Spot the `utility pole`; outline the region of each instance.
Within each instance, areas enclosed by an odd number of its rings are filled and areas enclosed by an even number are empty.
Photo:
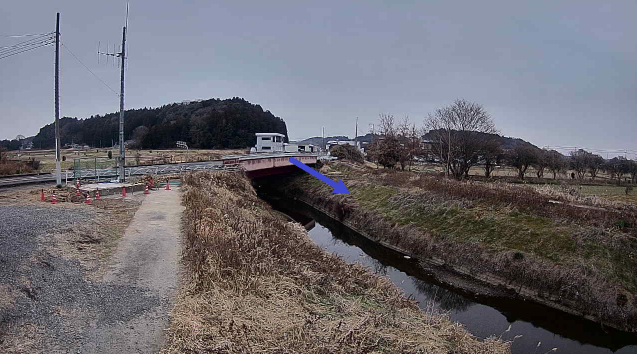
[[[325,138],[325,128],[323,125],[322,130],[322,145],[323,145],[321,149],[321,150],[326,151]]]
[[[59,29],[60,17],[59,11],[56,16],[56,22],[55,41],[56,45],[55,56],[55,143],[56,171],[56,185],[61,188],[61,173],[60,150],[61,146],[60,138],[59,115],[59,45],[60,33]]]
[[[356,117],[356,124],[355,131],[355,135],[354,139],[355,147],[358,148],[357,141],[358,132],[357,134],[358,129],[358,117]]]
[[[120,106],[119,129],[119,140],[120,146],[119,163],[119,176],[120,182],[125,181],[125,157],[124,134],[124,84],[125,66],[126,34],[126,26],[123,27],[122,46],[122,50],[120,54],[121,62],[121,77],[120,100]]]

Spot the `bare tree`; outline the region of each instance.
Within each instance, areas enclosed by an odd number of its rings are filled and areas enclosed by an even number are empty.
[[[553,175],[553,179],[556,179],[556,175],[562,172],[566,169],[567,165],[566,158],[562,154],[555,150],[547,151],[545,155],[547,168],[551,171]]]
[[[395,166],[401,159],[402,147],[399,140],[399,132],[393,115],[385,114],[380,114],[379,135],[371,145],[369,150],[372,157],[381,165],[386,168],[395,168]]]
[[[518,176],[520,179],[524,179],[527,168],[536,162],[537,154],[537,148],[526,144],[519,144],[507,152],[506,159],[509,165],[516,168],[518,171]]]
[[[546,151],[541,149],[537,149],[536,152],[535,162],[533,164],[534,169],[535,167],[536,172],[536,176],[539,178],[543,178],[544,172],[547,166],[547,160]]]
[[[588,157],[587,162],[587,168],[590,175],[593,180],[595,179],[599,170],[604,166],[605,162],[604,158],[602,156],[594,154],[590,154]]]
[[[493,120],[482,106],[478,104],[459,99],[449,106],[438,109],[425,119],[425,127],[429,130],[435,142],[434,149],[444,163],[447,176],[451,173],[457,179],[461,179],[468,174],[469,169],[480,161],[480,154],[488,140],[496,138],[491,135],[497,133]]]
[[[408,166],[410,170],[414,159],[414,158],[422,153],[420,132],[413,123],[410,122],[409,117],[406,116],[403,120],[397,127],[397,137],[399,145],[398,150],[398,160],[401,166],[403,171]]]
[[[633,184],[637,183],[637,161],[630,160],[628,165],[629,167],[629,172],[631,176],[631,179]]]
[[[580,150],[570,152],[571,160],[571,167],[577,174],[579,180],[583,179],[586,173],[589,163],[589,157],[590,153],[582,149],[578,149]]]
[[[486,143],[481,154],[484,161],[485,177],[490,178],[493,171],[503,158],[504,153],[501,146],[500,142],[496,140],[490,140],[486,142]]]
[[[618,156],[611,159],[606,162],[604,166],[604,170],[611,175],[611,179],[617,179],[617,183],[620,185],[624,174],[631,172],[630,162],[626,158],[622,156]]]

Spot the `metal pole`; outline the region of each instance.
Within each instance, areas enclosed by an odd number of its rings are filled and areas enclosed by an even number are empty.
[[[358,117],[356,117],[356,121],[355,136],[354,138],[355,148],[358,148],[357,144],[358,126]]]
[[[120,106],[119,129],[119,135],[120,153],[119,155],[120,169],[119,173],[120,181],[121,182],[125,181],[125,158],[124,135],[124,84],[125,66],[126,34],[126,27],[123,27],[122,50],[120,54],[121,58],[121,77],[120,100]]]
[[[60,33],[59,28],[60,16],[59,11],[56,16],[56,29],[55,36],[56,40],[55,63],[55,138],[56,174],[56,185],[61,188],[61,179],[60,144],[61,146],[60,138],[59,115],[59,41]]]
[[[322,127],[322,145],[323,145],[321,149],[324,153],[326,148],[325,141],[325,127]],[[325,156],[325,153],[324,154]]]

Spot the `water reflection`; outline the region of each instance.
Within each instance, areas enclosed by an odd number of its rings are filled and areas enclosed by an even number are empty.
[[[434,284],[430,283],[414,278],[411,279],[415,287],[421,295],[425,295],[434,302],[438,308],[446,312],[460,312],[465,311],[474,303],[463,296]]]

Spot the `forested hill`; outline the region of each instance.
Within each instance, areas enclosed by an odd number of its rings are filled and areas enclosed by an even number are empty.
[[[175,148],[175,141],[186,141],[191,148],[245,148],[255,145],[256,139],[254,134],[258,132],[275,132],[287,135],[287,128],[285,122],[268,111],[264,111],[259,105],[253,104],[241,98],[224,99],[211,99],[197,102],[168,104],[159,108],[130,109],[125,112],[125,138],[133,147],[149,149],[166,148]],[[106,147],[118,142],[119,113],[111,113],[104,116],[99,115],[84,119],[66,117],[61,119],[61,146],[72,143],[89,145],[95,147]],[[54,123],[42,128],[32,141],[35,148],[51,148],[55,147],[54,132]]]

